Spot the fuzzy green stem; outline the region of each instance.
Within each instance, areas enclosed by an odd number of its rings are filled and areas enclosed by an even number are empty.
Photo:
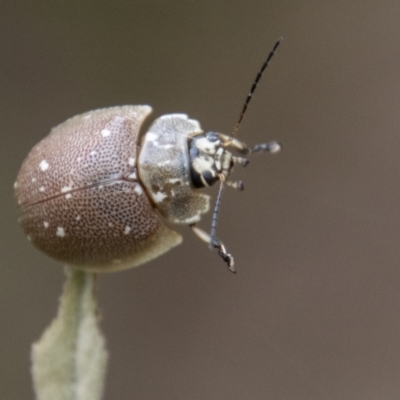
[[[61,298],[57,317],[45,331],[39,341],[32,346],[32,374],[37,400],[100,400],[103,392],[105,374],[108,355],[105,349],[105,339],[99,327],[97,308],[93,290],[95,274],[66,267],[67,278]]]

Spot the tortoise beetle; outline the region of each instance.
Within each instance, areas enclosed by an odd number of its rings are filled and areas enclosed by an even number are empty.
[[[181,235],[169,227],[167,223],[188,225],[199,238],[217,250],[231,271],[235,272],[233,257],[229,254],[221,241],[215,237],[217,216],[224,182],[238,189],[243,189],[241,182],[226,181],[235,164],[246,165],[248,160],[230,153],[230,148],[245,155],[261,150],[277,152],[281,146],[276,142],[258,145],[251,149],[234,137],[259,79],[279,44],[279,39],[261,69],[246,100],[237,125],[231,135],[214,132],[203,133],[199,123],[184,114],[171,114],[158,117],[141,138],[140,127],[152,109],[146,105],[112,107],[88,112],[74,117],[56,127],[32,149],[23,163],[14,186],[20,212],[20,223],[29,240],[38,248],[51,257],[75,267],[100,272],[116,271],[140,265],[160,255],[182,242]],[[207,233],[196,226],[202,215],[210,210],[210,196],[198,190],[212,185],[221,181],[220,189],[213,216],[211,234]]]

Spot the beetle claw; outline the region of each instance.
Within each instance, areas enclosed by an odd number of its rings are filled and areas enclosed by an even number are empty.
[[[190,225],[193,232],[203,241],[209,245],[211,249],[218,249],[218,254],[228,266],[229,271],[236,273],[236,270],[234,266],[234,258],[231,254],[227,253],[226,248],[220,240],[216,238],[211,238],[211,235],[197,227],[195,224]]]

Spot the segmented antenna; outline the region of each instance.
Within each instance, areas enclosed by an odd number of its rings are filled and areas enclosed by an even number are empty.
[[[235,136],[239,128],[247,109],[250,102],[264,71],[267,67],[269,62],[273,56],[276,50],[282,41],[282,36],[276,42],[271,50],[257,75],[247,96],[242,110],[239,119],[234,128],[231,134],[231,138]],[[224,179],[221,179],[224,175],[221,175],[220,182],[220,186],[218,195],[214,209],[212,219],[210,237],[210,249],[214,248],[214,244],[216,239],[216,232],[218,216],[219,211],[221,203],[222,194],[224,186]],[[261,147],[254,150],[254,152],[262,149]]]
[[[234,128],[231,134],[233,138],[236,134],[239,128],[247,109],[253,95],[257,87],[258,83],[261,78],[264,71],[267,67],[269,62],[273,56],[275,52],[282,40],[281,36],[276,42],[273,48],[268,55],[260,70],[257,75],[253,83],[249,93],[246,99],[242,110],[239,119]]]
[[[209,245],[210,249],[213,249],[216,236],[216,232],[218,217],[218,215],[221,203],[222,193],[224,186],[224,177],[225,176],[221,175],[220,180],[220,185],[219,190],[214,209],[212,217],[211,225],[210,238],[210,243]]]

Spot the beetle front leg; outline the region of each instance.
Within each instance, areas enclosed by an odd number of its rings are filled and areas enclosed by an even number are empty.
[[[265,143],[257,144],[250,148],[243,142],[226,134],[218,133],[218,135],[224,147],[229,147],[234,149],[240,153],[245,154],[252,154],[260,151],[264,151],[272,153],[276,153],[280,151],[282,146],[279,142],[273,141]]]
[[[269,152],[273,154],[278,152],[281,150],[282,146],[279,142],[275,141],[270,142],[254,145],[252,149],[250,150],[251,154],[261,151],[265,151]]]
[[[194,224],[189,225],[192,230],[202,241],[206,243],[211,247],[218,249],[218,254],[225,262],[228,266],[228,268],[231,272],[236,273],[236,269],[234,267],[234,259],[232,255],[227,252],[225,247],[222,242],[218,239],[214,237],[213,243],[211,243],[211,235],[210,235],[201,229]]]

